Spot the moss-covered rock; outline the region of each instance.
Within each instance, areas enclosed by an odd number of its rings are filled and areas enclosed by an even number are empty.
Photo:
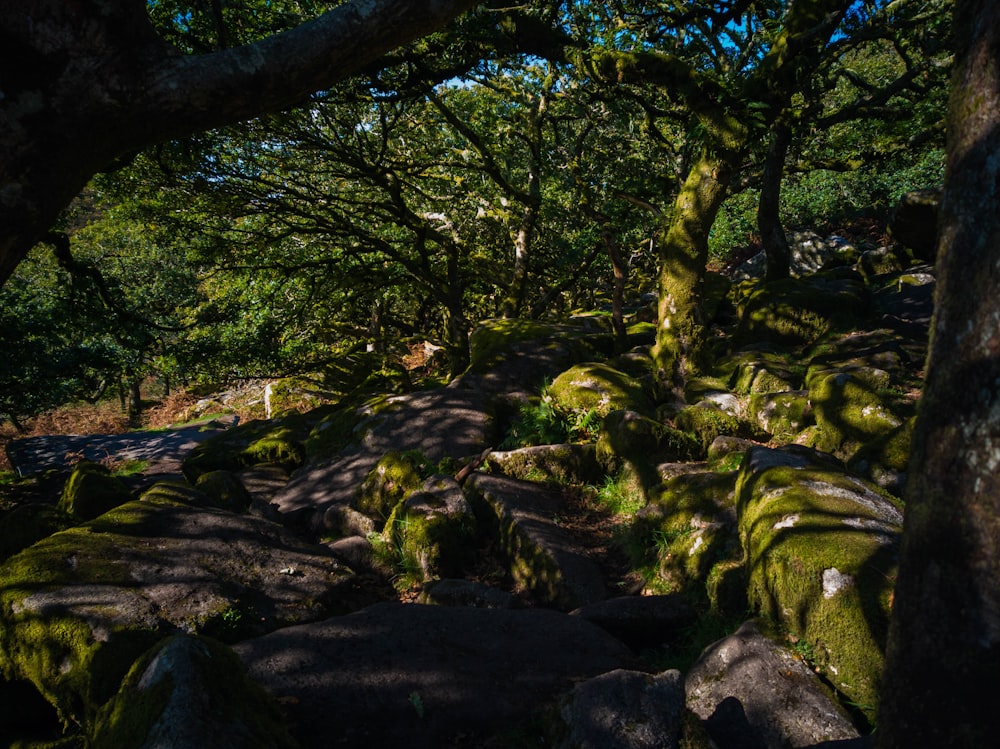
[[[757,610],[808,645],[816,666],[835,687],[872,717],[877,700],[902,521],[901,510],[894,501],[871,484],[845,473],[835,461],[809,450],[792,446],[778,450],[756,447],[749,451],[736,483],[739,530],[749,576],[748,599]]]
[[[460,575],[465,567],[474,557],[477,525],[474,512],[458,483],[450,477],[432,476],[427,479],[418,491],[412,493],[396,506],[385,525],[383,538],[398,556],[406,572],[419,577],[419,582]]]
[[[422,458],[412,453],[403,453],[392,451],[383,456],[369,473],[360,487],[356,505],[359,510],[375,519],[380,527],[400,502],[408,495],[420,487],[424,478],[418,469]]]
[[[796,346],[812,343],[832,331],[849,329],[858,325],[866,312],[870,302],[865,284],[857,273],[824,272],[811,276],[770,282],[759,287],[744,302],[736,338],[737,345],[765,342],[788,346]]]
[[[65,486],[58,504],[60,510],[81,520],[90,520],[130,500],[131,493],[126,485],[118,478],[112,475],[109,469],[103,465],[87,461],[82,461],[77,464]]]
[[[240,464],[244,466],[263,464],[278,465],[289,471],[296,469],[304,463],[306,455],[305,447],[296,437],[296,433],[290,428],[282,426],[268,432],[262,437],[249,444],[240,454]]]
[[[52,534],[77,524],[79,520],[53,505],[37,502],[17,506],[0,518],[0,562]]]
[[[716,438],[723,435],[751,439],[761,436],[760,430],[753,424],[741,417],[721,408],[711,401],[705,400],[680,410],[674,421],[676,428],[694,436],[700,445],[699,455],[705,455],[709,447]]]
[[[905,485],[911,447],[915,417],[910,417],[895,429],[865,444],[851,457],[848,466],[852,471],[900,497]]]
[[[312,425],[308,418],[298,413],[292,413],[275,420],[257,420],[242,424],[201,443],[192,450],[182,463],[182,470],[186,478],[193,483],[203,474],[216,470],[236,471],[245,467],[260,464],[274,464],[292,470],[302,465],[306,457],[304,441]]]
[[[511,355],[546,345],[548,341],[559,340],[564,344],[570,342],[580,353],[593,352],[592,343],[601,343],[599,339],[603,337],[604,348],[609,351],[614,348],[610,333],[595,333],[582,325],[563,325],[523,319],[493,319],[480,322],[470,335],[470,346],[471,362],[469,371],[473,373],[484,373],[502,362]]]
[[[756,393],[750,396],[748,407],[749,415],[764,433],[781,442],[790,442],[804,429],[813,422],[812,405],[808,396],[808,391],[788,391],[772,393]]]
[[[728,377],[728,387],[735,392],[742,395],[779,392],[794,390],[801,386],[803,378],[803,369],[792,362],[789,355],[765,350],[750,349],[738,352],[728,357],[716,367],[723,376]]]
[[[597,455],[608,473],[616,473],[625,464],[629,465],[650,484],[656,483],[655,466],[660,463],[693,460],[701,453],[701,447],[696,437],[633,411],[621,410],[611,412],[605,417],[597,445]]]
[[[126,749],[157,746],[185,749],[210,746],[216,749],[294,749],[297,745],[285,727],[280,707],[275,700],[247,676],[240,660],[228,647],[212,639],[185,635],[174,635],[163,640],[136,660],[117,693],[101,710],[93,728],[91,741],[93,746]]]
[[[631,547],[638,553],[641,566],[646,569],[646,589],[656,593],[693,593],[704,598],[706,594],[706,584],[714,565],[740,557],[740,549],[735,526],[735,472],[721,473],[700,471],[675,476],[662,485],[645,508],[639,511],[629,532]]]
[[[565,511],[565,497],[545,485],[482,473],[474,473],[464,485],[482,528],[496,537],[494,546],[508,567],[508,572],[518,589],[538,601],[568,611],[605,598],[605,583],[603,571],[585,552],[573,535],[560,526],[558,519]]]
[[[358,404],[343,403],[338,406],[324,409],[323,414],[318,414],[307,436],[303,442],[308,460],[315,460],[328,458],[345,448],[355,440],[355,429],[364,417],[358,410]]]
[[[221,470],[206,473],[199,476],[196,482],[196,488],[209,498],[211,506],[237,513],[247,511],[251,501],[251,496],[238,477],[233,472]]]
[[[818,429],[815,447],[848,459],[865,443],[883,436],[899,427],[905,418],[894,409],[892,399],[885,394],[890,381],[889,374],[876,368],[857,367],[844,370],[810,372],[807,380],[809,396]]]
[[[513,478],[527,480],[560,484],[594,484],[600,481],[605,472],[597,457],[597,449],[594,443],[577,444],[540,445],[508,451],[497,451],[491,452],[486,464],[489,469]]]
[[[573,366],[558,376],[548,389],[548,393],[559,408],[580,411],[593,411],[604,417],[611,411],[626,409],[642,411],[652,408],[650,398],[640,381],[604,363],[589,362]]]
[[[29,680],[67,722],[89,725],[100,706],[114,694],[134,660],[164,635],[177,630],[221,636],[253,636],[287,625],[344,612],[349,607],[340,598],[349,595],[354,576],[323,549],[301,541],[279,526],[259,518],[191,506],[148,494],[141,500],[126,503],[89,522],[52,534],[0,564],[0,672],[5,678]]]

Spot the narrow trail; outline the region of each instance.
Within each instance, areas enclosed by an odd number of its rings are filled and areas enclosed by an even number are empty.
[[[147,462],[144,473],[179,473],[181,461],[191,449],[235,424],[235,417],[171,430],[138,431],[112,435],[103,434],[89,435],[46,435],[14,440],[7,444],[6,451],[14,470],[22,477],[52,469],[69,469],[80,460],[109,461],[143,460]]]

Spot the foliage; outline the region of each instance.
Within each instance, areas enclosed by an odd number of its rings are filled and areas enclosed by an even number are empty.
[[[851,3],[809,71],[783,64],[775,53],[794,31],[784,3],[646,3],[623,1],[600,5],[581,3],[477,13],[386,58],[386,67],[316,94],[296,109],[150,148],[116,171],[98,176],[57,228],[69,237],[68,257],[40,245],[0,295],[0,413],[18,422],[62,403],[115,391],[134,414],[142,406],[137,385],[149,377],[173,387],[303,373],[388,373],[395,389],[418,386],[402,364],[414,345],[442,346],[450,376],[469,365],[469,334],[478,321],[502,314],[536,318],[609,305],[618,285],[632,300],[660,284],[670,207],[698,159],[733,148],[738,157],[718,219],[705,225],[711,256],[726,257],[757,242],[756,206],[770,123],[781,118],[793,132],[782,192],[781,220],[787,227],[835,228],[858,215],[880,216],[902,191],[939,182],[948,39],[943,0],[917,4]],[[335,4],[287,1],[245,4],[150,2],[149,15],[163,37],[183,51],[206,52],[250,42],[297,24]],[[519,428],[536,432],[510,443],[590,438],[586,414],[547,414],[544,402]]]
[[[557,404],[550,394],[544,390],[537,400],[523,404],[519,408],[518,413],[501,444],[502,449],[574,442],[589,442],[596,441],[604,418],[594,409],[583,409],[563,407]]]

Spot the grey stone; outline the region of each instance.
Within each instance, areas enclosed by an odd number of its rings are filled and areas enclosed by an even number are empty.
[[[677,669],[654,674],[631,671],[617,670],[599,676],[576,686],[561,708],[561,715],[569,730],[568,736],[559,744],[560,749],[674,749],[679,746],[681,720],[685,700],[682,674]]]
[[[411,749],[433,749],[453,745],[461,738],[471,747],[504,733],[527,728],[577,682],[616,669],[640,669],[626,647],[601,629],[579,618],[543,609],[510,610],[383,603],[349,615],[286,629],[233,646],[251,676],[287,705],[292,733],[303,747],[337,746],[342,747],[405,746]]]
[[[746,743],[751,735],[754,742],[741,745],[775,749],[811,746],[822,741],[856,738],[859,734],[856,727],[830,691],[804,662],[760,633],[754,622],[747,622],[734,634],[711,645],[687,674],[685,680],[687,707],[706,722],[709,733],[719,746],[732,746],[726,738],[737,734]]]

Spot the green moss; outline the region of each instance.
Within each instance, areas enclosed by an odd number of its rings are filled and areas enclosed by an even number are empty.
[[[614,410],[630,409],[642,411],[651,409],[651,400],[640,381],[605,364],[591,362],[577,365],[559,375],[547,390],[557,406],[578,411],[593,411],[602,416]]]
[[[542,445],[504,452],[492,452],[486,463],[487,468],[513,478],[543,483],[550,483],[562,485],[589,484],[600,480],[604,472],[597,460],[596,446],[592,443],[566,444]]]
[[[187,480],[193,483],[204,473],[216,470],[237,471],[245,467],[263,463],[276,463],[290,470],[300,466],[306,459],[306,450],[303,443],[318,415],[312,417],[294,412],[277,419],[251,421],[228,430],[196,446],[183,461],[182,470]]]
[[[32,503],[18,506],[0,518],[0,562],[39,541],[59,531],[75,525],[78,521],[67,513],[51,505],[39,503]]]
[[[819,448],[845,458],[852,456],[862,444],[886,435],[899,427],[904,420],[881,395],[881,379],[874,379],[866,373],[882,370],[851,370],[817,374],[809,378],[809,399],[813,407],[819,432]]]
[[[249,493],[237,477],[229,471],[213,471],[200,475],[196,483],[196,488],[210,499],[210,504],[215,507],[237,513],[246,511],[251,501],[251,497]]]
[[[382,520],[389,518],[393,510],[406,496],[420,487],[423,478],[418,468],[421,463],[421,456],[393,451],[384,455],[369,473],[360,487],[357,506],[361,512]]]
[[[286,426],[279,426],[247,446],[239,455],[239,461],[241,465],[250,466],[260,464],[270,464],[279,465],[289,471],[299,467],[304,463],[306,455],[306,448],[296,437],[296,432]]]
[[[130,500],[132,495],[123,482],[111,474],[110,470],[103,465],[86,461],[82,461],[77,464],[65,486],[58,505],[59,509],[82,520],[90,520]]]
[[[740,345],[765,341],[782,345],[802,345],[816,341],[831,331],[850,329],[859,323],[870,302],[860,276],[826,273],[799,279],[785,279],[768,283],[756,289],[744,303],[736,343]]]
[[[665,483],[636,518],[629,532],[628,546],[632,550],[634,563],[647,570],[647,588],[658,593],[691,593],[705,599],[707,580],[711,571],[718,563],[739,557],[739,545],[733,524],[723,519],[727,509],[733,507],[736,475],[732,473],[701,472],[677,476]]]
[[[454,576],[460,573],[463,566],[472,559],[475,547],[476,525],[473,512],[455,514],[430,508],[425,503],[401,502],[391,515],[385,526],[384,537],[395,553],[403,569],[419,582],[426,582],[431,579]]]
[[[597,445],[598,460],[604,465],[609,473],[615,473],[625,464],[631,466],[647,485],[655,485],[659,480],[655,473],[655,467],[658,463],[694,460],[701,452],[700,445],[694,437],[682,431],[632,411],[613,411],[605,418]]]
[[[297,745],[285,728],[280,709],[272,697],[248,678],[238,657],[228,648],[206,637],[174,636],[163,640],[136,660],[122,682],[116,696],[103,707],[95,722],[92,734],[92,746],[120,749],[139,749],[155,737],[191,734],[180,727],[193,719],[203,723],[210,717],[210,725],[203,726],[217,735],[199,737],[209,745],[224,740],[235,745],[292,749]],[[202,714],[191,716],[190,696],[195,689]]]
[[[759,426],[776,441],[789,442],[812,422],[812,403],[803,391],[791,391],[782,393],[754,393],[749,400],[748,409]]]
[[[832,684],[856,703],[875,706],[889,616],[888,603],[895,577],[896,542],[900,532],[898,507],[874,487],[834,470],[800,465],[777,465],[755,473],[745,465],[738,484],[740,532],[749,567],[748,597],[752,606],[766,617],[808,642],[816,654],[817,664]]]
[[[587,337],[585,330],[577,326],[559,325],[524,319],[496,319],[482,321],[470,334],[471,363],[469,371],[479,373],[487,371],[501,362],[512,352],[523,350],[528,347],[545,345],[546,341],[556,338],[563,342],[569,341],[578,343],[582,349],[587,347],[583,340]]]
[[[700,445],[699,455],[705,455],[709,447],[716,438],[723,435],[751,439],[759,437],[761,432],[749,422],[722,409],[708,401],[703,401],[685,408],[675,417],[675,426],[680,430],[693,435]]]

